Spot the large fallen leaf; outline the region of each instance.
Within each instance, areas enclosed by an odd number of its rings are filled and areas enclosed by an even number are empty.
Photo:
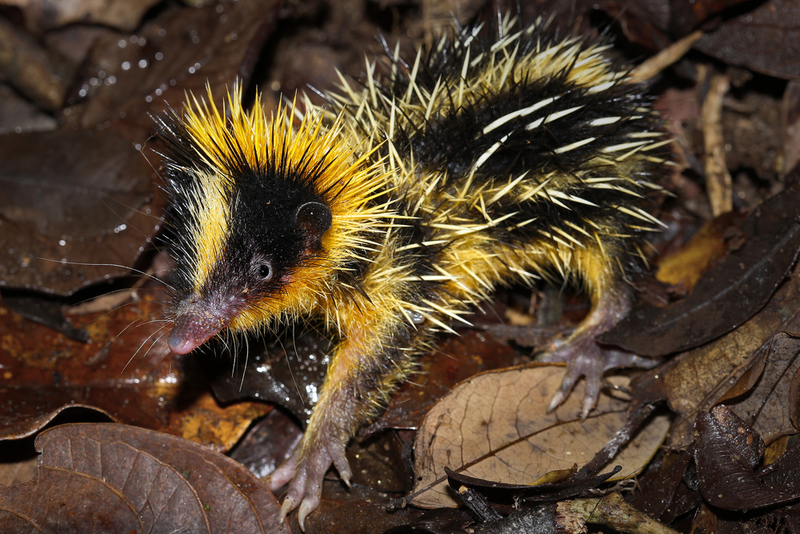
[[[198,9],[170,5],[156,18],[146,23],[134,34],[122,40],[117,36],[104,36],[96,43],[84,69],[87,75],[79,96],[88,100],[86,107],[80,113],[80,125],[85,128],[96,126],[107,127],[112,125],[138,142],[143,142],[154,127],[149,114],[166,108],[166,102],[178,109],[184,100],[186,90],[203,96],[207,85],[220,102],[237,77],[247,82],[264,43],[273,28],[279,1],[240,0],[236,2],[209,3]],[[91,83],[95,79],[105,80],[104,84]]]
[[[76,91],[69,100],[73,105],[62,113],[64,125],[57,131],[26,134],[8,134],[0,137],[0,187],[3,191],[0,208],[0,285],[66,295],[88,284],[130,272],[141,251],[147,247],[159,223],[166,200],[150,176],[159,165],[159,157],[146,145],[155,127],[151,115],[171,105],[179,110],[187,90],[204,93],[207,84],[221,100],[237,78],[247,82],[262,46],[272,28],[278,3],[245,0],[211,4],[198,9],[167,5],[132,35],[101,34],[79,71],[79,79],[70,82]]]
[[[551,398],[563,378],[564,368],[556,366],[532,366],[501,371],[483,373],[464,382],[455,388],[430,411],[417,435],[415,449],[415,486],[409,498],[412,504],[424,507],[456,506],[456,502],[448,489],[445,468],[474,477],[510,484],[530,484],[552,471],[570,469],[575,464],[584,465],[626,424],[628,403],[602,394],[596,408],[585,421],[580,417],[583,394],[582,387],[578,387],[564,404],[552,413],[546,411]],[[623,476],[633,476],[646,465],[661,443],[669,427],[667,417],[655,417],[613,460],[614,465],[621,464]]]
[[[0,287],[31,289],[65,295],[91,283],[128,273],[143,248],[159,224],[159,215],[165,202],[150,178],[152,172],[146,159],[127,140],[112,132],[74,131],[59,130],[26,134],[10,134],[0,137],[0,187],[3,191],[0,201],[0,263]]]
[[[703,277],[689,297],[665,308],[651,307],[636,309],[611,330],[600,337],[601,341],[644,356],[660,356],[688,349],[710,341],[738,327],[763,308],[775,291],[785,279],[795,263],[800,245],[800,223],[797,219],[797,207],[800,203],[800,187],[793,187],[769,199],[755,210],[744,223],[742,231],[748,242],[736,253],[732,254]]]
[[[731,11],[732,17],[722,21],[716,29],[708,33],[694,47],[726,63],[745,67],[768,75],[786,79],[800,78],[800,62],[795,49],[787,43],[797,43],[800,17],[800,5],[794,0],[769,0],[764,2],[755,3],[757,7],[751,10]]]
[[[435,351],[425,355],[419,359],[417,371],[411,379],[400,386],[399,390],[393,394],[390,403],[383,415],[367,429],[371,432],[387,428],[405,428],[414,429],[419,427],[424,417],[436,401],[444,396],[458,383],[480,372],[511,367],[518,357],[517,352],[507,343],[498,341],[491,336],[475,331],[462,331],[459,336],[449,336],[440,342]]]
[[[0,487],[0,532],[34,531],[50,533],[117,532],[143,532],[243,533],[274,532],[278,530],[279,506],[274,496],[261,485],[253,475],[230,459],[186,440],[140,428],[111,424],[77,424],[56,427],[41,434],[35,442],[41,454],[36,477],[28,482],[8,487]]]

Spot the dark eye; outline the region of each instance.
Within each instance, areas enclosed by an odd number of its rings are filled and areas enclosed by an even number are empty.
[[[271,265],[268,263],[262,263],[257,266],[257,272],[259,277],[264,281],[268,281],[271,279],[273,271]]]

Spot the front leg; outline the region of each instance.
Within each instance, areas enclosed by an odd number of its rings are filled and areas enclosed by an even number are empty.
[[[281,522],[293,510],[299,506],[298,521],[304,531],[304,519],[319,506],[324,475],[332,465],[336,468],[343,482],[349,486],[352,474],[345,452],[348,441],[363,420],[358,413],[364,409],[340,388],[332,385],[326,380],[325,388],[300,442],[288,460],[275,470],[268,480],[268,488],[275,493],[288,482],[290,483],[281,507]]]
[[[382,406],[396,383],[405,376],[410,367],[394,348],[393,336],[379,335],[393,330],[389,324],[375,324],[364,314],[361,326],[351,328],[337,348],[330,362],[322,392],[301,441],[289,459],[274,471],[268,480],[268,488],[275,493],[288,482],[289,486],[281,508],[281,520],[299,505],[298,518],[300,526],[304,529],[304,520],[320,503],[323,477],[332,464],[348,487],[352,473],[345,455],[346,444],[362,425],[371,419]],[[393,328],[403,330],[403,324]]]

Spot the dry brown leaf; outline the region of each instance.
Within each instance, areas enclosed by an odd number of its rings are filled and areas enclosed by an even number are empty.
[[[800,292],[796,268],[794,276],[778,290],[764,309],[745,323],[727,335],[713,342],[683,354],[677,362],[662,373],[671,408],[681,415],[672,434],[672,445],[678,447],[688,446],[693,440],[693,424],[699,411],[709,410],[746,371],[752,358],[765,341],[778,331],[786,329],[784,323],[794,315]]]
[[[796,417],[798,408],[796,378],[800,369],[800,341],[797,334],[800,329],[800,314],[797,314],[783,326],[787,330],[794,333],[779,332],[763,345],[752,367],[727,394],[725,401],[728,407],[757,433],[768,445],[780,437],[795,434],[798,430]],[[735,395],[740,397],[729,401]],[[740,394],[743,389],[746,393]]]
[[[603,447],[626,422],[628,403],[602,394],[596,408],[584,422],[580,417],[583,395],[581,385],[554,413],[545,412],[550,400],[563,378],[564,367],[538,365],[481,374],[458,385],[430,411],[417,435],[415,450],[415,472],[417,480],[408,502],[421,507],[456,506],[446,483],[445,467],[470,476],[512,484],[531,484],[548,472],[585,464]],[[613,461],[614,465],[621,465],[623,476],[633,476],[648,462],[660,445],[669,427],[667,417],[656,417]]]
[[[745,241],[740,248],[707,273],[688,297],[665,308],[637,307],[614,327],[599,338],[600,342],[614,345],[639,355],[661,356],[686,350],[720,337],[746,322],[764,307],[790,274],[800,251],[800,226],[797,219],[797,206],[800,201],[800,187],[794,186],[767,200],[749,215],[742,225],[741,236]]]

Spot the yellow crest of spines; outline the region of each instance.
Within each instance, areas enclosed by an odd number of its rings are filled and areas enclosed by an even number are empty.
[[[352,136],[343,135],[340,118],[326,119],[323,110],[305,102],[305,113],[300,112],[296,103],[282,104],[269,117],[262,109],[261,98],[257,94],[250,110],[243,108],[241,87],[236,85],[228,94],[221,109],[214,102],[209,88],[208,100],[188,95],[182,121],[200,163],[194,171],[199,190],[193,211],[193,232],[199,251],[196,259],[194,287],[199,292],[213,271],[214,264],[219,260],[230,230],[231,192],[245,173],[258,176],[260,171],[273,171],[264,174],[305,184],[320,196],[332,214],[332,225],[323,237],[324,260],[304,263],[292,282],[280,296],[267,302],[261,302],[239,315],[230,326],[235,330],[251,329],[282,313],[303,313],[318,306],[317,300],[330,293],[331,273],[354,258],[361,257],[381,239],[369,235],[385,230],[395,215],[389,204],[376,202],[376,198],[392,188],[382,162],[372,154],[378,147],[364,141],[354,142]]]

